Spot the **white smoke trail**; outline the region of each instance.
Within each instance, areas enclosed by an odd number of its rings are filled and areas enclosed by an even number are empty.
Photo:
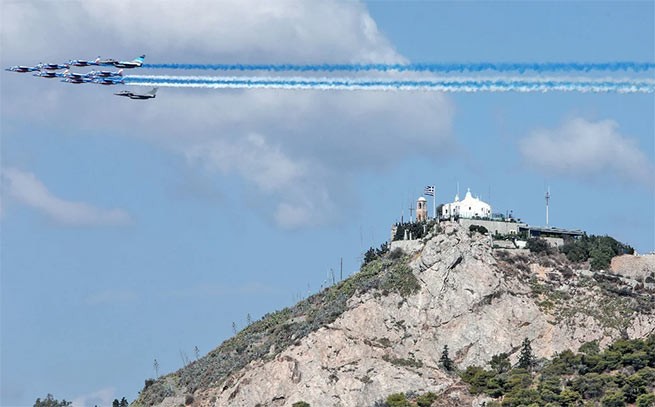
[[[412,80],[365,78],[323,78],[301,77],[242,77],[170,76],[147,76],[128,76],[124,78],[126,85],[222,89],[278,89],[301,90],[305,89],[330,90],[366,90],[399,91],[415,90],[449,92],[547,92],[552,91],[581,92],[655,93],[655,81],[650,79],[576,78],[510,77],[506,78],[454,77],[431,78]]]

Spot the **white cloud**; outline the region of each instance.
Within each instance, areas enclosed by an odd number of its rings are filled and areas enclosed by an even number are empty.
[[[625,181],[637,183],[652,187],[655,180],[655,167],[638,147],[636,140],[623,135],[619,131],[619,125],[613,120],[588,121],[580,117],[566,121],[561,127],[553,130],[543,129],[536,130],[520,142],[519,147],[525,161],[546,174],[562,175],[585,180],[596,178],[607,174],[611,174]]]
[[[16,75],[4,86],[3,95],[6,116],[45,123],[84,132],[105,130],[147,139],[157,146],[186,157],[192,166],[208,168],[221,174],[236,174],[260,196],[252,200],[269,202],[264,213],[284,228],[318,225],[341,218],[345,202],[351,201],[349,180],[358,173],[390,169],[399,162],[419,156],[432,157],[452,143],[450,131],[454,107],[445,95],[427,92],[384,92],[243,90],[161,89],[156,100],[141,103],[115,98],[105,87],[73,86]],[[167,2],[114,0],[110,2],[87,1],[12,3],[4,10],[3,56],[11,56],[11,64],[101,56],[126,59],[145,52],[147,62],[306,63],[333,62],[405,62],[375,25],[364,4],[357,2],[306,0],[258,1],[201,1]],[[41,108],[37,118],[29,112],[33,104],[45,91],[53,102]],[[57,37],[57,47],[44,40]],[[140,70],[144,74],[159,72]]]
[[[86,203],[67,201],[52,194],[47,188],[34,174],[21,171],[15,168],[2,169],[3,196],[7,196],[14,201],[33,208],[45,214],[52,220],[60,224],[67,226],[125,225],[131,221],[129,215],[122,210],[116,209],[107,210],[94,207]]]

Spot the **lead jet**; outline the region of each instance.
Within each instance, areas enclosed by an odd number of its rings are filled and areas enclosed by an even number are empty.
[[[71,66],[67,64],[40,63],[35,66],[41,70],[52,70],[67,69]]]
[[[118,68],[134,68],[141,67],[143,63],[145,58],[145,54],[144,54],[133,60],[128,62],[129,61],[117,61],[113,62],[113,65]]]
[[[17,72],[22,73],[39,71],[40,69],[36,67],[22,66],[14,66],[4,69],[7,71]]]
[[[156,86],[155,88],[144,94],[137,94],[130,91],[122,91],[114,94],[114,95],[127,97],[131,99],[140,100],[155,98],[156,97],[156,93],[158,89]]]

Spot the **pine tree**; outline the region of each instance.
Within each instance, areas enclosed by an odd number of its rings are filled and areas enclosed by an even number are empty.
[[[453,367],[453,362],[449,357],[448,351],[448,347],[449,346],[445,345],[444,346],[440,360],[440,363],[444,369],[448,371],[452,371],[454,366]]]
[[[522,344],[522,347],[518,363],[518,367],[531,371],[535,363],[535,358],[532,351],[530,339],[525,338]]]

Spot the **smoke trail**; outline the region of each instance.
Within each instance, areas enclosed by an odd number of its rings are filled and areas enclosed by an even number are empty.
[[[480,78],[444,78],[417,80],[395,80],[332,78],[313,78],[217,77],[191,76],[182,77],[173,76],[128,76],[124,78],[125,85],[172,87],[181,87],[227,89],[255,89],[259,88],[282,89],[358,90],[381,90],[390,91],[417,90],[451,92],[546,92],[553,91],[578,92],[655,93],[655,81],[646,79],[642,80],[622,79],[599,79],[579,78],[575,79],[543,78],[494,78],[490,79]]]
[[[616,72],[620,71],[643,72],[655,70],[655,63],[645,63],[625,61],[618,62],[588,63],[571,63],[557,62],[535,63],[440,63],[380,64],[185,64],[175,63],[153,64],[143,64],[142,68],[153,69],[236,71],[298,72],[361,72],[374,71],[450,73],[479,72],[491,71],[496,72],[514,72],[523,73],[528,71],[538,73],[575,72]]]

